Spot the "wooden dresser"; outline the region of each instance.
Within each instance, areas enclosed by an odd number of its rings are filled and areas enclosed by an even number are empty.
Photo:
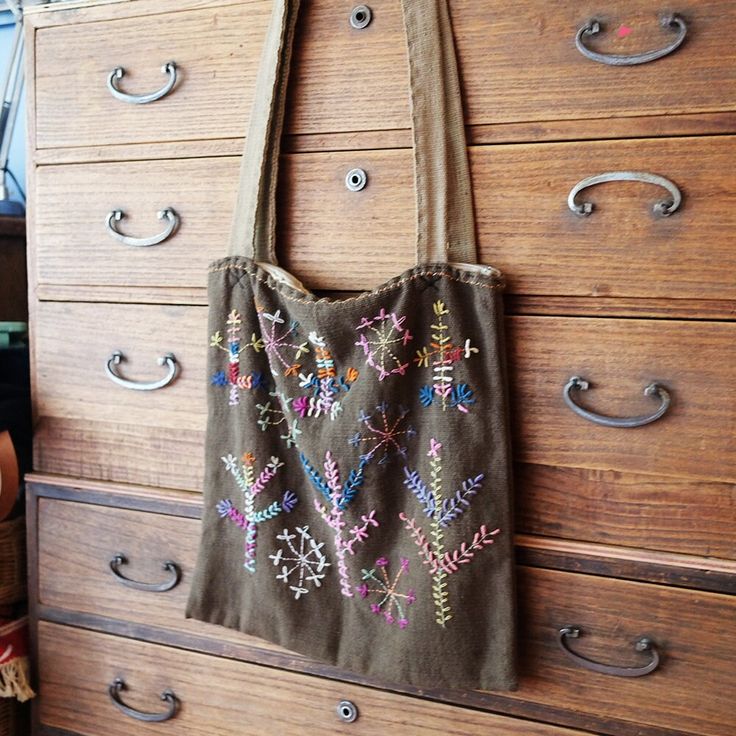
[[[507,274],[507,332],[515,444],[521,687],[513,693],[415,690],[361,679],[234,632],[184,619],[183,610],[198,542],[207,349],[205,277],[208,262],[225,254],[240,157],[270,0],[75,0],[27,9],[31,168],[29,237],[36,441],[28,498],[32,604],[40,695],[35,714],[36,734],[228,736],[238,734],[565,734],[733,736],[736,732],[736,70],[736,5],[730,0],[679,0],[664,7],[646,0],[452,0],[451,9],[461,68],[481,256]],[[412,263],[414,208],[405,47],[398,0],[371,0],[369,17],[350,0],[305,0],[299,25],[280,190],[283,263],[312,288],[333,292],[369,289]],[[166,383],[168,353],[180,366],[176,379],[156,390],[134,390],[146,382]],[[356,193],[345,188],[347,170],[367,171],[368,185]],[[679,46],[644,64],[640,53]],[[130,95],[161,97],[134,105]]]

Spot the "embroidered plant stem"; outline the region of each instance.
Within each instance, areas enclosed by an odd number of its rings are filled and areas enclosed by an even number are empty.
[[[251,453],[245,453],[240,464],[232,454],[221,458],[243,494],[243,511],[237,509],[229,499],[223,499],[216,506],[221,517],[229,519],[245,532],[244,554],[244,568],[251,573],[256,573],[257,534],[259,525],[275,518],[283,512],[291,512],[298,500],[294,493],[288,490],[284,492],[282,499],[274,502],[262,509],[255,510],[255,497],[264,491],[276,475],[278,470],[284,464],[276,457],[271,457],[270,461],[256,477],[254,468],[255,458]]]
[[[463,482],[462,487],[451,496],[444,498],[441,455],[442,445],[433,438],[430,442],[430,448],[427,454],[430,458],[430,482],[428,487],[415,469],[405,468],[405,484],[419,502],[425,515],[430,519],[430,529],[428,537],[413,519],[400,512],[399,517],[418,548],[418,554],[428,569],[432,582],[432,594],[435,605],[435,620],[443,629],[453,617],[450,604],[447,578],[459,570],[461,565],[470,563],[476,552],[491,544],[501,529],[488,530],[485,524],[480,526],[468,543],[464,542],[456,549],[448,551],[445,547],[445,531],[468,507],[482,485],[485,476],[481,474],[467,479]]]
[[[333,531],[333,538],[342,595],[353,598],[353,593],[346,555],[355,555],[355,546],[368,538],[370,527],[378,527],[379,523],[375,518],[375,509],[361,517],[361,523],[349,530],[349,535],[345,535],[345,510],[356,495],[363,482],[363,472],[365,464],[362,460],[357,470],[351,471],[346,482],[342,483],[339,468],[328,449],[323,465],[324,476],[311,464],[304,454],[300,454],[300,458],[308,477],[312,484],[327,503],[327,506],[318,499],[313,500],[315,507],[323,519]]]
[[[425,385],[420,390],[420,402],[427,408],[437,401],[444,412],[449,408],[456,408],[466,414],[471,405],[475,403],[472,390],[468,384],[454,381],[454,371],[456,363],[478,352],[477,348],[471,346],[469,338],[465,340],[464,347],[459,347],[453,343],[450,334],[450,328],[445,319],[450,313],[443,301],[439,300],[433,304],[434,320],[430,326],[432,330],[430,344],[416,351],[415,362],[419,368],[431,368],[433,381],[431,385]]]
[[[363,583],[355,589],[363,599],[373,595],[378,596],[369,604],[372,612],[383,617],[388,624],[398,623],[399,628],[404,629],[408,624],[407,607],[416,601],[416,595],[414,590],[410,588],[404,593],[399,591],[399,582],[404,572],[408,571],[409,560],[401,556],[399,569],[392,580],[387,571],[389,564],[387,557],[380,557],[376,562],[376,567],[370,570],[362,569]],[[375,572],[377,567],[380,573]]]

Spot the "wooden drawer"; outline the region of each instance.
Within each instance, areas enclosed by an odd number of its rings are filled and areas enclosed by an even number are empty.
[[[527,0],[515,4],[512,13],[502,0],[451,0],[451,11],[463,82],[467,123],[473,125],[540,121],[614,118],[736,109],[736,53],[725,29],[736,23],[736,8],[727,0],[689,0],[675,8],[690,28],[685,42],[676,52],[654,62],[630,67],[613,67],[588,60],[575,49],[575,32],[593,17],[602,20],[606,31],[589,44],[599,52],[628,54],[667,46],[674,35],[659,27],[657,11],[647,0],[596,2]],[[37,144],[38,148],[242,136],[246,124],[269,5],[265,0],[221,8],[38,28],[36,35]],[[347,19],[352,7],[341,0],[318,0],[304,4],[295,53],[295,73],[290,90],[290,132],[313,133],[408,128],[409,120],[405,43],[398,0],[373,0],[373,22],[361,32],[351,28]],[[147,92],[162,87],[161,65],[172,59],[179,65],[181,78],[173,93],[154,103],[135,107],[113,99],[105,87],[108,72],[120,65],[129,70],[122,87],[133,92]]]
[[[513,404],[514,454],[518,460],[532,464],[624,471],[730,482],[736,481],[736,323],[619,319],[519,317],[507,319],[511,395]],[[578,416],[563,403],[563,388],[572,376],[579,376],[593,384],[589,392],[579,391],[575,401],[602,415],[623,417],[650,414],[660,403],[643,395],[645,387],[656,381],[671,393],[671,407],[661,419],[643,427],[624,429],[600,426]],[[693,486],[693,515],[697,515],[697,495]],[[733,507],[726,506],[726,512],[733,520]]]
[[[487,146],[472,148],[471,160],[481,261],[500,267],[507,279],[509,293],[538,295],[736,300],[736,253],[731,243],[736,221],[736,136],[600,142]],[[45,205],[37,214],[38,281],[42,298],[60,287],[62,296],[73,298],[111,288],[120,300],[202,300],[207,262],[226,254],[239,161],[228,157],[160,161],[38,167],[38,196]],[[280,224],[282,251],[279,256],[293,272],[314,289],[370,289],[413,264],[414,216],[413,167],[409,150],[301,154],[285,155]],[[610,183],[585,190],[580,197],[597,205],[591,217],[578,217],[567,207],[567,196],[574,185],[588,176],[618,169],[646,171],[666,176],[681,189],[685,201],[670,218],[654,218],[651,206],[670,195],[662,188],[638,183]],[[155,211],[171,205],[183,219],[173,238],[159,245],[140,249],[119,244],[105,231],[105,217],[112,209],[123,209],[130,215],[120,226],[123,231],[141,238],[161,231]],[[368,171],[369,185],[357,194],[344,186],[345,172],[358,165]]]
[[[583,732],[523,721],[378,690],[145,643],[41,622],[39,626],[40,660],[40,718],[43,725],[72,730],[78,734],[119,736],[166,733],[190,736],[265,736],[269,734],[386,734],[408,726],[412,733],[466,736],[495,733],[519,736],[572,736]],[[164,711],[159,693],[171,688],[179,702],[178,712],[167,724],[141,722],[119,712],[107,696],[108,684],[121,677],[128,687],[120,695],[130,707],[151,712]],[[339,701],[349,700],[358,708],[358,718],[351,724],[342,723],[335,712]]]
[[[176,301],[191,300],[191,291],[205,287],[209,261],[227,255],[232,213],[235,205],[239,160],[231,157],[39,167],[36,176],[37,196],[43,204],[36,216],[36,241],[37,281],[41,297],[47,284],[84,287],[102,285],[116,295],[127,292],[127,299],[149,300],[165,289]],[[157,245],[142,247],[126,245],[116,240],[105,227],[110,211],[123,210],[126,218],[116,226],[121,232],[137,238],[150,237],[167,229],[157,218],[157,211],[171,207],[180,218],[180,224],[170,238]]]
[[[202,440],[206,416],[205,397],[205,363],[208,340],[206,330],[206,309],[198,307],[40,302],[36,307],[34,344],[36,425],[34,468],[47,472],[172,488],[200,490],[203,470]],[[157,358],[173,352],[179,365],[179,374],[169,386],[155,391],[128,390],[113,383],[106,375],[105,364],[116,349],[127,358],[118,368],[125,377],[137,381],[157,381],[166,375],[168,368],[157,365]]]
[[[120,144],[208,138],[242,137],[247,126],[264,36],[270,13],[270,3],[265,0],[245,0],[239,4],[187,12],[173,12],[136,18],[127,18],[38,29],[35,35],[36,148]],[[168,77],[160,69],[170,60],[176,63],[178,80],[173,90],[160,100],[146,104],[131,104],[115,99],[107,88],[107,77],[117,66],[126,69],[125,77],[119,82],[120,88],[135,95],[161,89]]]

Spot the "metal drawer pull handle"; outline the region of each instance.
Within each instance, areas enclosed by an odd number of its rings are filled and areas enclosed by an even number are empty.
[[[588,410],[578,405],[574,400],[572,395],[572,391],[587,391],[590,387],[590,383],[581,377],[574,376],[569,379],[563,390],[563,398],[568,407],[579,416],[601,426],[620,428],[636,428],[654,422],[663,416],[667,411],[671,402],[670,394],[664,387],[656,383],[649,384],[644,390],[644,395],[659,399],[660,405],[653,414],[624,418],[614,418],[601,415]]]
[[[575,45],[579,52],[592,61],[614,66],[626,66],[642,64],[653,61],[674,52],[685,40],[688,30],[685,21],[679,15],[673,14],[664,16],[659,20],[662,27],[676,32],[676,37],[670,44],[663,48],[637,54],[626,55],[598,53],[587,47],[584,42],[586,38],[594,36],[600,33],[604,27],[601,21],[593,19],[578,29],[575,39]]]
[[[351,700],[340,700],[336,709],[338,717],[342,722],[351,723],[357,720],[359,714],[357,706]]]
[[[122,220],[125,216],[124,210],[113,210],[107,215],[106,222],[106,227],[110,236],[127,246],[142,247],[154,246],[163,242],[173,235],[180,223],[179,217],[175,211],[171,208],[164,208],[157,213],[158,220],[166,220],[167,224],[165,229],[160,233],[149,238],[137,238],[125,235],[118,230],[116,224]]]
[[[140,711],[129,706],[124,703],[120,696],[121,691],[126,689],[125,681],[121,678],[116,678],[108,687],[108,694],[110,699],[113,703],[121,712],[130,717],[137,720],[147,722],[163,722],[171,719],[176,715],[178,699],[172,690],[167,688],[160,696],[161,700],[167,703],[167,710],[162,713],[153,713]]]
[[[366,186],[368,177],[366,171],[360,168],[354,168],[347,172],[345,179],[345,183],[348,190],[355,192],[362,190]]]
[[[576,197],[582,190],[602,183],[624,181],[633,181],[656,185],[666,189],[670,195],[670,199],[658,202],[651,208],[656,217],[667,217],[671,215],[679,208],[682,201],[682,196],[677,186],[669,180],[661,176],[644,172],[622,171],[614,171],[588,177],[579,182],[571,189],[567,200],[568,206],[573,213],[582,217],[590,216],[594,209],[594,204],[590,202],[577,202]]]
[[[165,592],[174,588],[180,582],[181,576],[181,571],[178,565],[172,561],[165,561],[162,569],[170,573],[169,579],[159,583],[148,583],[136,581],[128,578],[120,572],[120,566],[127,564],[129,559],[122,553],[118,553],[109,561],[109,566],[116,580],[127,587],[137,590],[148,592]]]
[[[354,28],[359,30],[363,29],[369,25],[372,19],[372,10],[366,5],[359,5],[354,7],[350,15],[350,25]]]
[[[639,652],[651,652],[651,659],[649,663],[640,667],[621,667],[599,663],[581,656],[572,651],[567,644],[567,638],[579,638],[581,631],[579,627],[569,626],[559,630],[558,642],[563,652],[577,664],[587,669],[603,674],[622,677],[639,677],[647,675],[656,670],[660,662],[660,655],[653,641],[645,637],[638,639],[634,645],[635,650]]]
[[[121,351],[115,351],[107,360],[105,366],[105,370],[109,379],[115,383],[127,389],[143,391],[150,391],[164,388],[172,382],[178,373],[178,362],[174,355],[170,353],[158,358],[157,363],[162,366],[166,365],[168,369],[167,373],[162,379],[152,382],[135,382],[127,379],[117,374],[116,368],[125,358]]]
[[[133,104],[147,104],[158,100],[169,94],[176,84],[177,78],[177,68],[175,62],[171,61],[166,63],[161,67],[161,71],[169,77],[165,85],[158,90],[147,94],[132,94],[124,92],[118,88],[118,82],[125,76],[125,69],[122,67],[117,67],[108,75],[107,86],[111,94],[117,99],[121,101]]]

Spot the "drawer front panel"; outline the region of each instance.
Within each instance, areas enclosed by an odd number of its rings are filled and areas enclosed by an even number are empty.
[[[48,283],[80,286],[103,285],[113,288],[134,290],[140,300],[145,301],[157,289],[165,288],[178,294],[205,287],[208,262],[227,254],[232,212],[234,212],[239,161],[233,157],[39,167],[36,178],[38,199],[45,204],[36,215],[38,282],[41,288]],[[115,239],[105,225],[110,212],[121,209],[126,215],[115,227],[125,235],[140,238],[150,237],[165,230],[165,224],[157,220],[157,212],[165,208],[172,208],[180,219],[179,226],[166,241],[146,247],[126,245]]]
[[[35,339],[35,400],[37,417],[34,464],[38,471],[156,486],[197,490],[201,488],[203,458],[202,439],[206,415],[205,398],[206,308],[143,305],[93,304],[41,302],[37,305]],[[128,380],[150,382],[164,378],[168,368],[157,365],[157,359],[171,352],[178,361],[179,375],[165,388],[150,391],[130,390],[114,384],[106,375],[105,364],[117,349],[127,358],[116,369]]]
[[[511,394],[514,407],[514,450],[517,460],[534,464],[636,472],[732,482],[736,479],[736,323],[540,317],[514,317],[507,319]],[[650,415],[661,401],[644,395],[644,388],[655,382],[665,387],[671,396],[671,406],[662,418],[646,426],[629,429],[600,426],[575,414],[563,401],[563,388],[574,375],[591,382],[591,390],[576,392],[575,402],[600,415],[619,417]],[[693,493],[693,508],[697,508],[697,496]]]
[[[736,171],[730,163],[736,155],[736,136],[698,138],[473,147],[471,155],[480,259],[503,270],[510,294],[736,300],[736,252],[731,243],[736,226]],[[154,291],[166,291],[179,301],[194,289],[203,292],[206,263],[226,254],[239,162],[236,158],[206,158],[189,160],[39,167],[37,192],[46,205],[38,214],[39,285],[80,286],[132,287],[143,301]],[[413,164],[409,150],[297,154],[284,156],[280,225],[281,261],[313,289],[368,290],[413,264],[414,214]],[[586,177],[621,169],[649,172],[670,179],[684,196],[680,208],[669,217],[655,217],[651,207],[671,195],[658,185],[629,182],[606,183],[583,190],[578,199],[595,204],[589,217],[576,216],[566,203],[571,189]],[[166,243],[139,249],[115,242],[105,230],[105,216],[113,209],[124,209],[128,217],[118,226],[126,233],[140,237],[153,235],[163,228],[154,215],[162,207],[174,207],[181,217],[180,228]],[[355,166],[367,170],[369,185],[360,192],[349,192],[344,183],[346,172]],[[125,182],[125,195],[119,193],[120,181]]]
[[[586,59],[575,47],[575,33],[592,18],[599,19],[605,30],[586,44],[600,53],[632,54],[668,46],[676,34],[661,28],[656,10],[645,0],[607,2],[605,9],[592,1],[549,3],[539,0],[516,2],[512,13],[501,0],[452,0],[451,11],[462,77],[467,122],[473,125],[518,122],[589,119],[729,110],[736,110],[736,53],[725,29],[735,22],[736,10],[728,0],[691,1],[676,8],[688,27],[685,43],[671,55],[639,66],[615,67]],[[159,21],[155,16],[40,29],[37,33],[37,142],[39,147],[85,145],[242,136],[246,124],[269,6],[264,0],[221,9],[171,13]],[[303,6],[293,64],[299,73],[292,78],[290,132],[311,133],[409,128],[406,57],[400,7],[396,0],[374,0],[372,24],[360,32],[349,26],[349,8],[340,0],[319,0]],[[113,99],[104,85],[109,72],[121,65],[127,72],[120,85],[124,90],[141,93],[159,89],[166,82],[160,66],[173,59],[180,66],[180,78],[172,93],[156,102],[136,107]],[[212,110],[222,110],[213,123]]]
[[[43,724],[90,736],[104,733],[113,736],[166,733],[190,736],[207,736],[214,733],[223,736],[261,736],[265,734],[386,734],[411,724],[412,733],[464,736],[479,736],[494,732],[518,736],[574,736],[578,731],[513,719],[367,688],[120,638],[41,622],[39,626],[41,687],[40,692],[40,716]],[[142,711],[161,711],[166,709],[158,694],[170,688],[181,702],[176,717],[165,723],[143,723],[119,712],[107,697],[107,685],[120,676],[128,687],[120,694],[126,704]],[[358,719],[347,725],[337,717],[336,706],[344,699],[357,705]]]
[[[206,138],[229,138],[243,136],[250,112],[257,70],[271,3],[259,0],[222,8],[64,26],[39,29],[36,33],[36,144],[38,148],[139,143]],[[176,62],[178,79],[172,91],[159,100],[145,104],[132,104],[115,99],[107,88],[108,75],[119,66],[125,69],[125,77],[118,82],[121,89],[135,95],[162,89],[168,78],[160,69],[170,61]]]

